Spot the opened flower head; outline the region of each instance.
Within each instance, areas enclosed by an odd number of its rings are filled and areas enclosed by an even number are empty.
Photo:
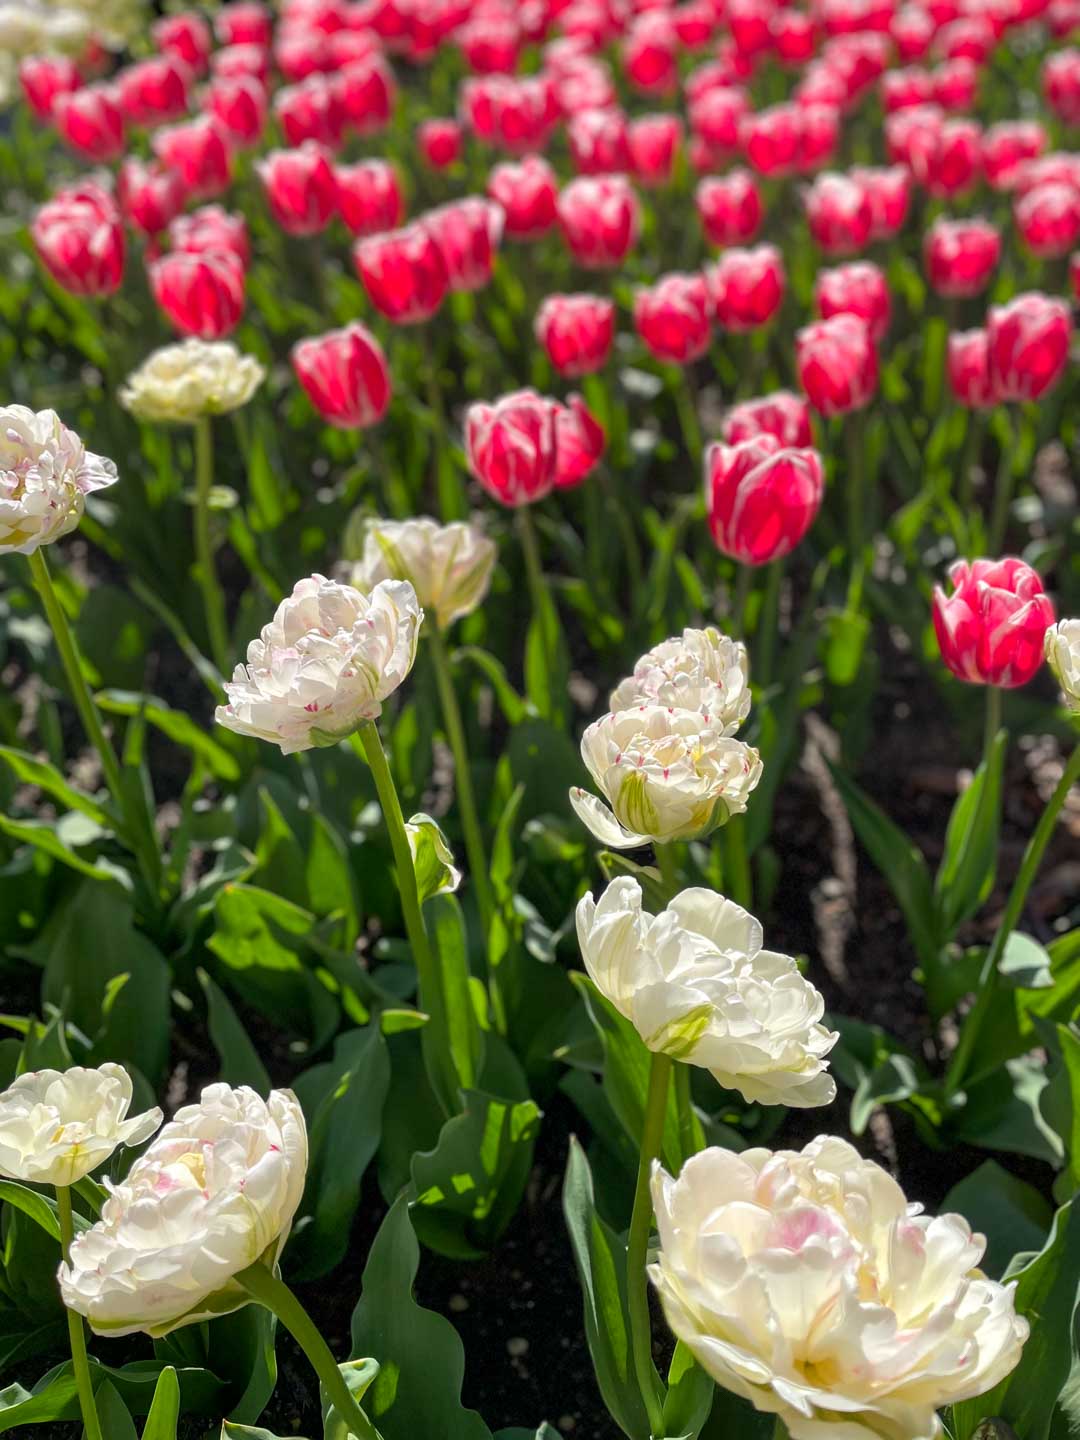
[[[159,348],[130,376],[119,397],[122,405],[141,419],[191,424],[203,416],[227,413],[246,405],[265,377],[265,369],[253,356],[245,355],[230,341],[206,342],[195,337]]]
[[[1080,619],[1065,619],[1047,630],[1045,638],[1045,650],[1047,661],[1059,684],[1066,709],[1080,718]]]
[[[747,718],[751,703],[746,645],[727,636],[713,627],[695,629],[688,627],[682,633],[655,646],[637,661],[632,675],[621,682],[610,695],[611,711],[627,710],[637,705],[655,704],[702,712],[704,722],[724,735],[733,735]]]
[[[456,521],[445,525],[426,517],[401,521],[373,520],[366,531],[362,558],[352,570],[350,581],[361,590],[370,591],[383,579],[406,580],[412,584],[426,613],[432,613],[440,630],[472,612],[481,603],[488,590],[497,555],[497,545],[474,525]]]
[[[33,554],[41,545],[50,543],[73,530],[82,516],[87,495],[113,484],[118,477],[114,462],[87,451],[79,437],[51,410],[36,412],[20,405],[0,406],[0,553]]]

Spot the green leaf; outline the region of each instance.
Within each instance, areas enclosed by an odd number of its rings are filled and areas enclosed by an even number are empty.
[[[435,820],[422,812],[410,816],[406,826],[413,862],[420,904],[439,894],[456,892],[462,875],[455,865],[453,852],[442,830]]]
[[[145,1423],[141,1440],[175,1440],[180,1407],[180,1390],[176,1370],[167,1365],[161,1372],[155,1390],[151,1408]]]
[[[122,868],[103,859],[91,861],[82,857],[60,837],[56,822],[16,820],[0,813],[0,831],[19,844],[27,844],[85,876],[129,892],[132,888],[130,876]]]
[[[55,1240],[60,1243],[60,1232],[56,1204],[43,1194],[15,1181],[0,1178],[0,1200],[9,1204],[20,1210],[33,1220]]]
[[[264,1428],[235,1424],[227,1420],[222,1423],[220,1435],[220,1440],[304,1440],[304,1437],[279,1437]]]
[[[526,718],[530,708],[527,702],[512,686],[500,661],[489,652],[478,647],[466,646],[456,650],[452,657],[453,662],[467,661],[478,668],[491,685],[497,700],[509,725],[516,726]]]
[[[470,996],[466,929],[460,904],[454,895],[442,894],[431,897],[425,908],[425,917],[437,967],[440,974],[449,1047],[459,1085],[466,1090],[476,1086],[483,1066],[485,1045],[476,1010]]]
[[[366,1396],[365,1410],[385,1440],[490,1440],[490,1432],[477,1412],[463,1408],[460,1397],[464,1371],[464,1350],[455,1329],[445,1317],[417,1305],[412,1293],[421,1254],[410,1218],[407,1199],[403,1194],[394,1203],[374,1239],[363,1274],[362,1292],[351,1321],[353,1357],[377,1356],[381,1369]]]
[[[270,1077],[243,1025],[227,996],[205,970],[198,968],[196,974],[207,1000],[209,1035],[221,1062],[220,1078],[231,1086],[247,1085],[265,1098],[271,1088]]]
[[[105,807],[90,796],[72,786],[55,766],[7,746],[0,746],[0,760],[4,761],[20,781],[37,787],[65,808],[83,813],[105,829],[115,826],[116,822]]]
[[[710,1415],[714,1399],[715,1383],[696,1361],[688,1348],[680,1340],[676,1345],[667,1377],[667,1394],[664,1405],[664,1436],[674,1440],[695,1440]]]
[[[102,1379],[95,1392],[95,1400],[103,1434],[110,1440],[138,1440],[136,1429],[128,1409],[110,1380]]]
[[[354,1400],[359,1404],[378,1375],[380,1368],[379,1362],[371,1358],[342,1362],[338,1367]],[[327,1410],[324,1422],[324,1440],[353,1440],[353,1433],[331,1403]]]
[[[991,1158],[949,1190],[939,1208],[940,1213],[957,1212],[964,1216],[976,1231],[987,1237],[987,1255],[983,1266],[994,1278],[1001,1275],[1018,1252],[1039,1250],[1045,1242],[1053,1216],[1052,1207],[1034,1187],[1005,1170]]]
[[[594,1201],[592,1178],[586,1157],[575,1137],[571,1137],[563,1194],[563,1208],[583,1294],[586,1337],[599,1388],[606,1407],[622,1431],[633,1440],[649,1440],[650,1424],[634,1371],[626,1286],[626,1251],[623,1242],[599,1216]],[[660,1382],[656,1376],[657,1395],[661,1395]]]
[[[701,1433],[703,1440],[771,1440],[776,1433],[776,1421],[774,1416],[759,1412],[746,1400],[721,1387],[716,1385],[712,1410]]]
[[[15,1383],[0,1391],[0,1434],[5,1434],[19,1427],[59,1420],[76,1420],[79,1416],[79,1405],[75,1380],[70,1364],[50,1372],[30,1391]]]
[[[999,974],[1004,984],[1016,989],[1045,990],[1054,987],[1054,979],[1051,956],[1045,948],[1031,937],[1019,931],[1014,931],[1009,937],[998,967]]]
[[[938,930],[942,945],[949,941],[963,922],[974,914],[990,895],[996,874],[1002,803],[1002,781],[1007,735],[1003,729],[994,740],[988,758],[980,764],[970,784],[956,801],[947,828],[944,850],[935,881],[934,897],[938,918]]]
[[[214,775],[221,780],[234,781],[240,778],[240,767],[233,755],[221,745],[186,712],[174,709],[158,698],[134,692],[107,689],[95,696],[99,707],[108,713],[131,717],[139,715],[177,744],[186,749],[206,764]]]
[[[540,716],[561,727],[566,708],[567,683],[569,676],[569,658],[564,632],[549,592],[545,590],[539,610],[534,613],[526,631],[525,648],[525,672],[526,694]]]

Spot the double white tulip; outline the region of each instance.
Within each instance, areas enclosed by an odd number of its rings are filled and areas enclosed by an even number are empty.
[[[577,932],[586,970],[598,989],[635,1027],[650,1050],[708,1069],[724,1087],[738,1091],[747,1101],[803,1107],[827,1104],[835,1097],[835,1083],[826,1072],[826,1057],[839,1036],[822,1026],[824,1000],[789,957],[762,949],[762,927],[753,916],[723,896],[698,888],[684,890],[656,917],[643,910],[641,889],[636,880],[624,876],[613,880],[597,903],[589,893],[577,904]]]
[[[384,579],[410,581],[425,612],[433,614],[439,630],[473,612],[486,596],[497,556],[497,546],[475,526],[460,521],[444,525],[426,517],[401,521],[373,520],[365,531],[363,554],[349,576],[352,584],[368,593]]]
[[[134,1118],[127,1118],[133,1095],[131,1079],[122,1067],[108,1062],[97,1068],[73,1067],[63,1072],[47,1069],[21,1074],[0,1097],[0,1174],[34,1184],[70,1187],[106,1161],[120,1145],[136,1146],[148,1138],[162,1122],[162,1112],[155,1107]]]
[[[253,356],[245,355],[230,341],[207,342],[196,338],[159,348],[131,375],[119,395],[120,403],[138,417],[147,420],[191,424],[202,417],[234,411],[248,402],[265,377],[265,369]]]
[[[649,1270],[671,1328],[719,1384],[783,1420],[793,1440],[932,1440],[943,1433],[935,1409],[988,1391],[1016,1366],[1029,1326],[1015,1314],[1013,1287],[988,1280],[977,1268],[986,1244],[959,1215],[923,1216],[886,1172],[842,1140],[823,1136],[797,1152],[705,1150],[687,1161],[677,1181],[654,1166],[653,1199],[660,1240],[658,1260]]]
[[[647,652],[637,661],[632,675],[622,681],[610,695],[609,708],[612,712],[628,710],[636,706],[653,704],[699,712],[707,725],[725,736],[733,736],[748,716],[752,704],[746,646],[714,628],[696,629],[687,627],[681,636],[668,639]]]
[[[1047,660],[1060,686],[1066,708],[1072,713],[1080,715],[1080,619],[1065,619],[1047,630],[1045,640]]]
[[[41,546],[56,540],[74,529],[83,514],[86,495],[113,484],[118,478],[114,462],[87,451],[79,437],[61,422],[53,410],[34,412],[21,405],[0,406],[0,553],[32,554]]]
[[[276,743],[284,754],[336,743],[354,732],[362,722],[378,718],[384,700],[403,682],[413,665],[423,613],[412,585],[404,581],[382,581],[368,594],[317,574],[299,581],[277,609],[273,620],[248,647],[246,664],[237,665],[231,681],[224,686],[229,702],[215,710],[216,721],[235,732]]]
[[[121,1335],[141,1330],[159,1337],[178,1327],[237,1310],[252,1298],[233,1278],[259,1260],[272,1268],[284,1245],[304,1188],[308,1149],[305,1122],[298,1102],[290,1091],[273,1091],[265,1102],[250,1088],[214,1084],[205,1089],[198,1103],[181,1109],[132,1167],[124,1183],[112,1186],[100,1220],[75,1238],[58,1278],[65,1305],[86,1317],[95,1333]]]

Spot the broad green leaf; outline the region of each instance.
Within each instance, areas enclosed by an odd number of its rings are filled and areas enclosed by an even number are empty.
[[[20,1427],[60,1420],[76,1420],[79,1416],[79,1405],[74,1375],[69,1364],[50,1372],[30,1391],[15,1383],[0,1391],[0,1434],[8,1433]]]
[[[0,758],[21,782],[35,786],[67,809],[81,812],[104,828],[113,827],[116,822],[105,807],[90,796],[72,786],[55,766],[7,746],[0,746]]]
[[[234,756],[220,744],[186,712],[174,709],[158,698],[134,692],[107,689],[96,696],[100,708],[111,714],[131,717],[141,715],[170,739],[190,752],[206,764],[214,775],[221,780],[234,781],[240,778],[240,768]]]
[[[304,1440],[304,1437],[281,1437],[277,1436],[265,1428],[235,1424],[227,1420],[222,1423],[220,1435],[220,1440]]]
[[[664,1405],[664,1435],[672,1440],[695,1440],[710,1415],[714,1399],[715,1383],[696,1361],[688,1348],[680,1340],[676,1345],[667,1377],[667,1393]]]
[[[58,832],[57,822],[16,820],[0,813],[0,831],[19,844],[27,844],[85,876],[107,885],[129,891],[132,887],[130,875],[120,867],[102,858],[95,861],[88,860],[68,845]]]
[[[772,1440],[777,1433],[775,1416],[756,1411],[749,1402],[718,1385],[715,1389],[712,1410],[701,1432],[702,1440]]]
[[[197,977],[206,997],[208,1014],[207,1021],[210,1038],[221,1061],[220,1078],[231,1086],[248,1085],[265,1098],[271,1088],[270,1077],[243,1025],[227,996],[205,970],[198,968]]]
[[[60,1230],[55,1201],[43,1194],[15,1181],[0,1178],[0,1200],[20,1210],[37,1224],[56,1241],[60,1242]]]
[[[1025,1056],[1006,1061],[976,1083],[967,1085],[967,1102],[957,1113],[954,1123],[956,1137],[981,1148],[1033,1156],[1059,1168],[1064,1158],[1064,1146],[1042,1112],[1042,1099],[1048,1083],[1045,1065],[1041,1060]]]
[[[95,1400],[103,1434],[110,1440],[138,1440],[135,1425],[127,1408],[113,1384],[107,1379],[103,1379],[98,1385],[95,1392]]]
[[[988,758],[980,764],[970,784],[956,801],[948,824],[943,855],[935,880],[934,895],[939,921],[939,934],[942,945],[948,942],[962,923],[973,915],[990,895],[996,873],[1001,814],[1002,775],[1008,735],[1002,730],[994,740]]]
[[[166,1366],[161,1372],[155,1389],[153,1401],[143,1429],[141,1440],[175,1440],[180,1406],[180,1389],[176,1371],[172,1366]]]
[[[987,1252],[983,1267],[995,1278],[1001,1275],[1018,1252],[1039,1250],[1044,1243],[1053,1217],[1052,1207],[1034,1187],[1005,1170],[993,1160],[987,1160],[950,1190],[938,1208],[940,1212],[960,1212],[976,1230],[987,1237]]]
[[[455,896],[443,893],[432,897],[425,906],[425,918],[440,980],[448,1042],[459,1086],[468,1090],[477,1084],[483,1066],[485,1047],[484,1038],[469,991],[469,966],[465,925],[460,904]]]

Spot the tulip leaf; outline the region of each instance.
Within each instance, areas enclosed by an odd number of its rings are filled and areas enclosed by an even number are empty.
[[[943,1213],[960,1212],[976,1231],[987,1237],[987,1253],[982,1268],[996,1278],[1002,1274],[1017,1252],[1039,1250],[1045,1242],[1053,1214],[1051,1206],[1034,1187],[1005,1170],[991,1158],[950,1189],[938,1209]]]
[[[43,1194],[15,1181],[0,1178],[0,1200],[9,1204],[20,1210],[34,1221],[56,1241],[60,1242],[60,1230],[55,1201]]]
[[[55,766],[7,746],[0,746],[0,758],[23,783],[35,786],[67,809],[81,812],[103,828],[113,827],[116,822],[105,807],[90,796],[72,786]]]
[[[198,759],[204,762],[218,779],[232,782],[240,778],[240,768],[234,756],[213,738],[209,732],[186,712],[171,707],[161,699],[141,693],[117,690],[108,690],[97,693],[96,699],[100,708],[108,713],[129,717],[140,716],[177,744],[188,750]]]
[[[17,1383],[0,1390],[0,1435],[20,1427],[60,1420],[77,1420],[80,1412],[75,1378],[69,1363],[49,1372],[30,1392]]]
[[[989,896],[996,874],[1002,803],[1002,780],[1008,732],[1001,730],[993,742],[987,759],[980,764],[969,785],[961,794],[954,805],[946,833],[944,850],[935,881],[935,901],[941,941],[947,944],[962,923],[973,915]]]
[[[221,1061],[220,1078],[231,1086],[247,1085],[265,1097],[271,1088],[270,1077],[233,1006],[226,995],[206,971],[200,968],[195,972],[207,1000],[207,1021],[210,1037]]]
[[[87,877],[131,892],[131,878],[124,869],[102,858],[92,861],[82,856],[59,835],[57,821],[17,820],[0,813],[0,831],[18,844],[27,844],[46,855]]]
[[[359,1404],[379,1373],[379,1362],[371,1358],[343,1362],[338,1367],[354,1400]],[[352,1440],[353,1433],[331,1403],[327,1408],[324,1423],[324,1440]]]
[[[252,1427],[236,1424],[227,1420],[223,1422],[220,1434],[220,1440],[304,1440],[304,1437],[279,1437],[263,1427]]]
[[[166,1366],[161,1372],[155,1389],[152,1404],[145,1423],[141,1440],[175,1440],[180,1408],[180,1389],[176,1371],[172,1366]]]
[[[393,1203],[373,1242],[363,1274],[361,1295],[352,1317],[352,1349],[355,1357],[377,1356],[381,1369],[365,1398],[365,1411],[385,1440],[490,1440],[490,1432],[478,1413],[461,1406],[461,1390],[464,1374],[464,1350],[454,1327],[445,1317],[418,1305],[412,1293],[421,1257],[405,1194]]]
[[[103,1379],[96,1388],[95,1399],[103,1435],[110,1440],[138,1440],[135,1424],[127,1408],[116,1389],[108,1379]]]
[[[1031,937],[1019,931],[1014,931],[1008,938],[998,968],[1002,983],[1015,989],[1045,990],[1054,987],[1053,966],[1051,956],[1045,948]]]
[[[431,897],[425,906],[425,917],[440,977],[443,1002],[441,1018],[433,1014],[432,1025],[445,1024],[447,1041],[459,1087],[468,1090],[477,1084],[483,1065],[485,1048],[484,1037],[469,990],[469,966],[464,918],[460,904],[455,896],[443,893]]]
[[[676,1345],[667,1376],[667,1393],[664,1405],[664,1435],[671,1440],[695,1440],[710,1415],[714,1398],[715,1382],[697,1362],[688,1347],[680,1340]]]
[[[490,683],[496,699],[509,725],[516,726],[526,718],[531,706],[512,686],[500,661],[488,651],[475,646],[465,646],[454,651],[452,658],[453,662],[467,661],[476,667]]]
[[[746,1399],[716,1385],[711,1412],[701,1432],[702,1440],[770,1440],[782,1433],[777,1429],[775,1416],[757,1411]]]

